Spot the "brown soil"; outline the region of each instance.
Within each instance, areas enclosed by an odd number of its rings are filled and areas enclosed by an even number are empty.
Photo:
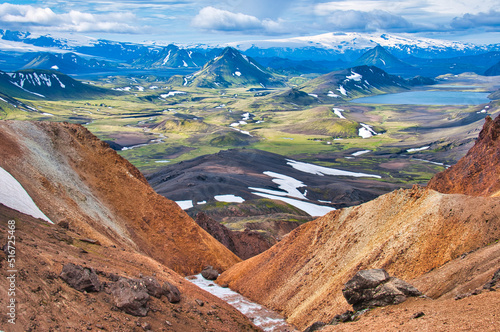
[[[491,291],[456,301],[452,299],[435,300],[425,299],[410,299],[400,305],[378,308],[370,311],[362,316],[358,321],[332,326],[326,326],[320,331],[328,332],[333,331],[358,332],[373,331],[440,331],[444,332],[467,331],[475,331],[488,332],[499,331],[500,315],[498,311],[500,307],[500,291]],[[419,318],[413,318],[414,315],[421,312],[425,315]]]
[[[280,242],[264,253],[234,266],[219,277],[218,284],[227,283],[233,289],[255,301],[282,312],[289,322],[302,329],[317,321],[330,321],[334,315],[339,314],[350,308],[342,295],[342,287],[358,270],[372,268],[384,268],[392,275],[407,281],[422,275],[465,253],[485,246],[500,238],[500,199],[457,195],[447,195],[415,186],[412,190],[399,190],[382,196],[370,202],[358,206],[335,211],[302,226],[293,231]]]
[[[7,279],[9,267],[4,252],[0,250],[0,306],[2,310],[0,317],[0,329],[7,332],[30,331],[144,331],[142,325],[149,323],[152,331],[259,331],[248,319],[226,303],[195,286],[161,263],[126,246],[118,246],[103,244],[93,244],[82,241],[86,235],[38,220],[0,205],[0,244],[7,243],[8,220],[15,220],[16,264],[15,296],[7,295],[10,285]],[[153,276],[161,283],[167,281],[179,288],[181,295],[181,302],[173,304],[164,296],[160,299],[152,297],[149,301],[150,311],[146,317],[136,317],[125,313],[114,307],[112,296],[104,291],[93,293],[80,292],[72,288],[58,277],[65,263],[72,263],[96,269],[101,282],[111,282],[108,277],[110,273],[129,278],[139,278],[140,274],[147,276]],[[6,307],[11,297],[16,299],[16,317],[15,324],[9,324]],[[196,300],[205,302],[203,306],[198,305]]]
[[[177,204],[154,192],[142,174],[133,166],[82,126],[64,123],[0,121],[0,165],[14,176],[23,186],[43,212],[55,223],[65,221],[70,224],[70,229],[79,233],[83,236],[97,239],[104,245],[114,245],[132,248],[155,259],[176,271],[185,275],[199,272],[207,265],[212,265],[221,272],[239,261],[237,257],[197,225]]]

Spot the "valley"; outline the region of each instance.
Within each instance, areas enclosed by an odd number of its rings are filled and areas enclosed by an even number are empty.
[[[389,330],[438,329],[449,322],[452,331],[471,315],[471,327],[489,331],[499,320],[489,307],[487,317],[493,325],[481,321],[484,302],[499,303],[493,274],[498,274],[499,223],[498,139],[500,131],[500,84],[493,65],[499,61],[498,46],[476,47],[426,40],[412,41],[387,35],[365,37],[358,34],[325,34],[308,41],[297,39],[278,41],[271,47],[241,44],[219,47],[188,47],[132,44],[104,41],[75,46],[48,37],[42,40],[0,31],[3,42],[52,47],[56,41],[65,45],[66,53],[25,53],[21,58],[6,51],[5,60],[14,68],[0,67],[0,95],[0,234],[7,237],[10,220],[15,220],[23,257],[20,261],[22,319],[18,322],[34,331],[57,330],[62,326],[100,330],[231,331],[258,331],[265,316],[281,328],[313,331],[314,323],[325,331],[358,330],[390,324]],[[338,316],[351,308],[342,288],[359,270],[382,269],[417,286],[426,295],[393,307],[356,312],[355,322],[337,325]],[[165,283],[159,296],[150,288],[138,315],[119,303],[116,289],[125,283],[146,285],[149,277]],[[102,285],[84,294],[63,278],[68,263],[74,264],[102,281]],[[95,324],[69,317],[69,312],[84,312]],[[198,274],[207,269],[221,273],[215,282]],[[253,305],[248,299],[261,305],[254,316],[241,314]],[[237,311],[227,304],[236,298],[244,304]],[[405,317],[424,308],[426,317]],[[437,99],[436,95],[453,94],[446,102]],[[40,312],[51,318],[41,321],[34,317]],[[172,301],[173,287],[183,295]],[[65,313],[62,319],[51,313],[54,309]],[[308,45],[290,49],[289,42]],[[29,208],[14,204],[29,201]]]

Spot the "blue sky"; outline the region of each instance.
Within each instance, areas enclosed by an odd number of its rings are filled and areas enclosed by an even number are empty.
[[[295,37],[331,32],[357,32],[407,34],[484,44],[500,43],[500,0],[408,0],[400,1],[378,0],[329,1],[323,0],[227,0],[223,1],[161,0],[144,1],[138,0],[79,0],[69,1],[49,0],[39,1],[18,0],[0,3],[0,29],[7,29],[54,35],[69,34],[133,42],[151,40],[163,42],[190,43],[219,43],[235,41]]]

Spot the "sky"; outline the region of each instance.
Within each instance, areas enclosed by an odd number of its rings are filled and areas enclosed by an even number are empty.
[[[314,35],[330,32],[356,32],[402,34],[483,44],[500,43],[500,0],[355,0],[351,1],[303,0],[225,0],[221,1],[195,0],[76,0],[70,1],[48,0],[39,1],[23,0],[0,3],[0,29],[26,31],[37,34],[50,34],[54,36],[84,36],[114,40],[135,42],[154,41],[162,43],[222,43],[226,42],[283,38]]]

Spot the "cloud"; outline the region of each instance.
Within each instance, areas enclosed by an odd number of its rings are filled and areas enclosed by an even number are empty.
[[[461,17],[454,18],[451,22],[451,27],[455,29],[461,30],[479,28],[488,28],[489,30],[500,31],[500,11],[491,10],[487,13],[469,14],[465,14]]]
[[[73,10],[67,13],[57,14],[53,12],[50,8],[35,7],[30,5],[17,5],[6,3],[0,4],[0,24],[10,28],[25,30],[29,30],[34,28],[40,30],[72,32],[97,32],[120,33],[132,33],[137,32],[137,28],[123,22],[129,22],[134,20],[135,16],[130,13],[92,14]]]
[[[234,13],[226,10],[222,10],[209,6],[200,10],[200,12],[193,18],[191,23],[193,27],[199,28],[204,30],[216,32],[260,32],[270,34],[282,33],[283,29],[283,21],[279,20],[275,21],[268,19],[261,20],[254,16],[241,13]]]
[[[378,10],[367,11],[351,10],[335,10],[323,14],[327,27],[331,29],[345,31],[375,31],[379,30],[390,31],[405,31],[414,30],[415,26],[404,18],[400,16],[392,14],[386,11]]]

